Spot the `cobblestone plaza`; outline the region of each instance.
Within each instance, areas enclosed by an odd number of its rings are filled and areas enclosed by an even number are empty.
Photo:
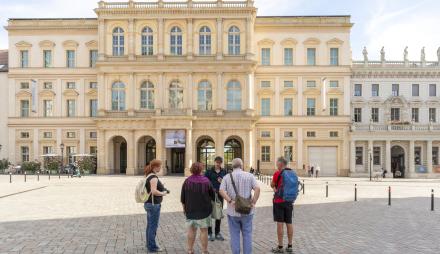
[[[13,183],[9,183],[9,176],[0,176],[0,253],[146,253],[145,244],[145,213],[142,206],[134,202],[133,190],[140,177],[98,176],[69,179],[65,177],[52,176],[50,182],[47,176],[41,176],[38,183],[35,176],[28,176],[26,184],[23,176],[12,176]],[[371,183],[364,179],[306,179],[306,192],[296,202],[294,223],[295,229],[294,245],[295,253],[440,253],[440,246],[437,239],[440,232],[439,211],[430,211],[430,196],[431,188],[440,193],[440,184],[439,180],[423,181],[402,181],[386,180]],[[158,234],[159,242],[167,253],[185,253],[186,236],[184,218],[179,200],[180,190],[184,177],[163,177],[166,187],[172,191],[164,200]],[[257,205],[256,217],[254,221],[254,253],[267,253],[276,243],[275,226],[272,221],[271,190],[261,181],[262,194]],[[225,219],[222,223],[222,231],[228,240],[224,242],[210,242],[209,249],[211,253],[230,253],[228,227]],[[392,186],[392,206],[388,207],[388,186]],[[358,202],[354,202],[354,184],[358,184]],[[325,197],[325,182],[329,180],[329,198]]]

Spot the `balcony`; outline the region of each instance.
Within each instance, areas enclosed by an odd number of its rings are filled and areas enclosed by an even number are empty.
[[[235,0],[230,1],[218,0],[205,1],[201,0],[195,1],[191,0],[183,1],[166,1],[162,0],[142,2],[135,2],[131,0],[126,2],[111,2],[99,1],[99,9],[155,9],[159,8],[166,9],[198,9],[221,8],[240,8],[253,7],[254,0]]]

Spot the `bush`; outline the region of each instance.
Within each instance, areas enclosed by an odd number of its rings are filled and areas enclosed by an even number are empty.
[[[0,170],[2,170],[2,171],[8,168],[10,164],[10,163],[8,159],[1,159],[0,162]]]
[[[61,159],[60,157],[49,157],[45,158],[45,165],[46,169],[53,173],[55,173],[59,171],[62,164]]]
[[[41,163],[37,161],[31,161],[29,162],[23,162],[21,166],[21,171],[24,172],[31,172],[33,173],[40,170],[41,166]]]
[[[82,157],[77,161],[78,167],[82,173],[93,173],[95,169],[96,165],[96,162],[95,157]]]

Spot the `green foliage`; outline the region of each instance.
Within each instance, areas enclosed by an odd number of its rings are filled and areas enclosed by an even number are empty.
[[[8,168],[10,164],[9,160],[7,159],[1,159],[0,162],[0,170],[4,170]]]
[[[79,168],[82,173],[86,172],[87,173],[92,173],[96,167],[96,161],[95,157],[81,157],[77,162]]]
[[[54,156],[56,157],[49,157],[45,158],[45,165],[46,169],[52,172],[58,172],[58,169],[59,171],[62,164],[61,158],[58,156]]]
[[[32,161],[28,162],[23,162],[21,166],[21,170],[24,172],[34,172],[39,171],[41,167],[41,163],[37,161]]]

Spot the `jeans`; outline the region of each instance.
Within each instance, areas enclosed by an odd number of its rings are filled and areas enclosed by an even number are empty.
[[[253,221],[253,214],[245,216],[238,217],[228,216],[228,221],[230,234],[231,248],[233,254],[240,254],[240,233],[242,234],[243,240],[243,254],[252,254],[252,243]]]
[[[147,242],[146,246],[148,250],[152,252],[156,251],[160,248],[159,247],[156,242],[156,235],[158,227],[160,215],[161,206],[160,204],[145,203],[144,208],[147,213],[147,217],[146,238],[146,242]]]

